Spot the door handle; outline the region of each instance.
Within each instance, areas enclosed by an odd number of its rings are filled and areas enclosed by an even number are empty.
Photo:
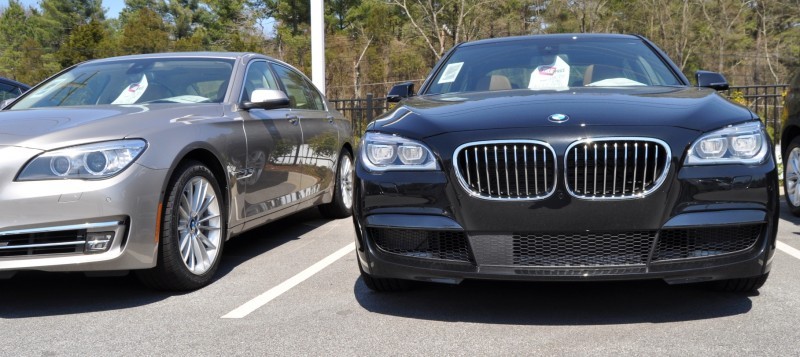
[[[293,125],[298,125],[299,121],[299,117],[295,115],[291,115],[291,114],[286,116],[287,120]]]
[[[333,124],[334,122],[334,117],[332,116],[327,116],[327,119],[328,123]]]

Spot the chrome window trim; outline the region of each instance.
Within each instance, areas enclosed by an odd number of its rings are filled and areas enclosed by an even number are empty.
[[[643,141],[655,143],[661,145],[666,152],[666,158],[664,170],[651,189],[634,195],[626,196],[598,197],[590,197],[578,195],[570,188],[567,176],[565,171],[564,179],[564,183],[566,190],[572,197],[583,200],[592,201],[626,200],[639,199],[646,197],[659,189],[669,175],[670,170],[672,163],[672,154],[670,146],[662,140],[654,138],[644,137],[623,137],[615,136],[613,137],[602,137],[586,138],[578,140],[570,144],[565,151],[564,156],[563,163],[565,170],[568,167],[568,155],[571,149],[581,144],[590,143],[614,141]]]
[[[470,142],[463,144],[457,147],[452,157],[453,166],[455,169],[455,174],[462,188],[472,197],[489,201],[512,201],[516,202],[533,201],[539,201],[551,197],[557,191],[558,181],[558,169],[556,152],[550,144],[546,142],[538,140],[522,139],[515,140],[493,140]],[[458,156],[464,148],[471,146],[494,144],[510,144],[512,143],[533,144],[542,146],[548,149],[552,155],[554,162],[553,167],[553,174],[554,180],[552,189],[546,195],[529,198],[514,198],[486,197],[472,191],[469,186],[460,173],[461,172],[458,161]],[[545,172],[545,177],[548,175]]]

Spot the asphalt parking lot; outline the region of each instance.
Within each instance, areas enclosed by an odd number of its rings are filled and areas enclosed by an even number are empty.
[[[161,293],[146,289],[133,277],[88,278],[80,274],[65,274],[26,272],[0,282],[0,345],[5,356],[97,355],[567,355],[798,355],[800,348],[800,253],[800,220],[783,211],[778,235],[782,250],[777,251],[770,279],[757,295],[718,293],[695,286],[668,286],[660,282],[575,283],[513,283],[467,282],[459,286],[424,285],[410,292],[383,295],[369,291],[359,277],[352,245],[354,235],[350,219],[330,221],[309,210],[233,239],[226,246],[217,280],[206,288],[186,294]]]

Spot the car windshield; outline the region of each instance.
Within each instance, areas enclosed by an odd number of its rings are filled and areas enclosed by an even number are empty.
[[[565,90],[576,87],[612,87],[681,85],[682,83],[664,62],[653,50],[638,39],[606,38],[596,38],[586,39],[576,36],[542,40],[522,39],[489,43],[468,44],[456,49],[436,74],[425,94],[521,89],[536,90]]]
[[[100,62],[83,64],[59,75],[33,90],[11,108],[11,110],[45,107],[115,105],[150,103],[221,103],[226,92],[234,63],[233,59],[199,58],[150,58],[148,59],[126,59],[108,62]]]

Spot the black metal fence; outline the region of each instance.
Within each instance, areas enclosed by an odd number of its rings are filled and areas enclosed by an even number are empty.
[[[776,142],[780,139],[781,123],[780,118],[783,106],[783,97],[788,88],[786,84],[772,85],[733,86],[727,91],[721,93],[733,101],[746,106],[756,113],[764,120],[765,124],[774,133]],[[388,109],[388,104],[385,97],[375,97],[369,93],[364,99],[335,99],[330,101],[337,110],[352,121],[354,135],[359,136],[365,131],[366,125]]]
[[[772,131],[776,144],[780,139],[781,128],[782,124],[780,119],[783,107],[783,98],[788,88],[788,84],[777,84],[774,85],[731,86],[729,90],[724,93],[727,97],[733,101],[746,106],[761,117],[768,129]]]
[[[362,99],[334,99],[330,101],[339,112],[352,121],[352,126],[353,134],[359,138],[366,129],[366,125],[388,109],[388,103],[385,97],[375,97],[371,94],[367,94],[366,98]]]

